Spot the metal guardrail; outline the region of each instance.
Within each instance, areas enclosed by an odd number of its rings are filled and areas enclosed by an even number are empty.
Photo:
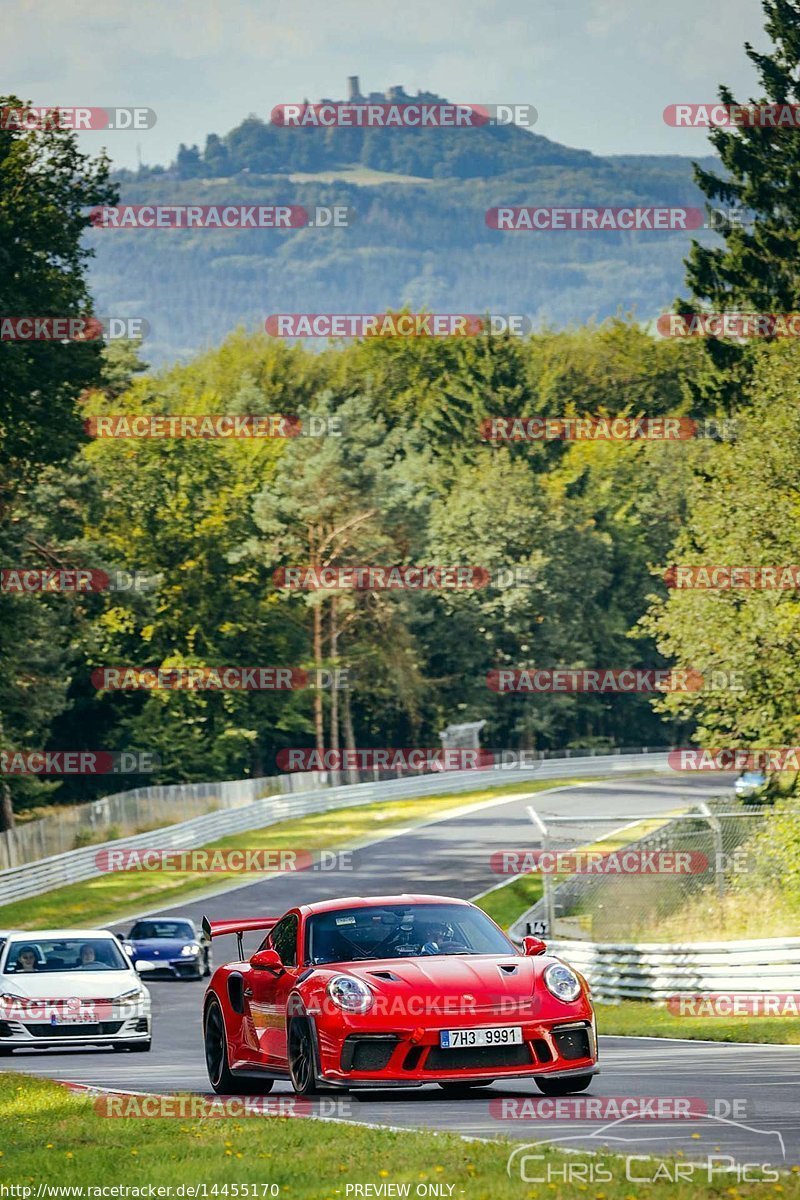
[[[214,812],[248,805],[268,795],[304,792],[327,786],[323,777],[309,773],[294,774],[202,783],[183,783],[148,785],[101,797],[93,801],[69,806],[34,820],[17,822],[15,828],[0,832],[0,871],[61,854],[95,842],[121,838]]]
[[[147,785],[100,797],[93,801],[61,807],[37,819],[17,822],[14,828],[0,832],[0,872],[100,842],[120,839],[220,810],[242,807],[270,795],[303,793],[340,785],[417,778],[430,772],[417,769],[401,775],[373,768],[347,772],[346,778],[334,778],[326,772],[301,772],[225,781]],[[534,762],[598,754],[642,752],[642,747],[613,751],[556,750],[535,752]]]
[[[774,939],[721,942],[703,942],[674,945],[653,943],[629,944],[605,944],[574,940],[548,941],[548,951],[561,956],[587,978],[595,1000],[614,1003],[626,999],[660,1002],[672,996],[723,993],[767,993],[796,992],[800,969],[800,938]]]
[[[668,769],[667,752],[616,752],[543,759],[528,767],[497,766],[483,770],[440,772],[403,780],[354,784],[283,795],[271,795],[241,807],[215,812],[157,830],[65,852],[0,872],[0,904],[7,904],[99,875],[95,859],[99,852],[110,848],[133,848],[194,849],[234,833],[261,828],[289,819],[351,806],[398,799],[481,790],[507,784],[585,775],[602,776],[628,771]]]

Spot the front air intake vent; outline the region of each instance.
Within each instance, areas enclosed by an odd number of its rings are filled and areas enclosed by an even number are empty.
[[[525,1066],[533,1061],[529,1046],[524,1043],[501,1046],[488,1046],[445,1049],[435,1046],[430,1049],[424,1065],[424,1070],[441,1072],[453,1070],[484,1069]]]
[[[399,1040],[396,1035],[368,1034],[350,1035],[344,1041],[341,1054],[341,1066],[343,1071],[359,1070],[364,1071],[380,1071],[386,1067]]]
[[[574,1060],[591,1057],[591,1049],[588,1026],[581,1027],[557,1028],[551,1031],[559,1053],[565,1060]]]

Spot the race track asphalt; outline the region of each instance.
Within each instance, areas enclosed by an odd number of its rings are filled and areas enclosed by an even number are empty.
[[[626,1155],[671,1155],[679,1151],[696,1162],[719,1153],[742,1163],[771,1163],[781,1167],[800,1163],[800,1047],[764,1046],[604,1036],[600,1023],[600,1073],[582,1100],[605,1101],[606,1108],[565,1117],[552,1111],[534,1115],[526,1101],[543,1099],[532,1082],[491,1086],[466,1099],[451,1099],[434,1085],[412,1090],[325,1095],[312,1105],[321,1116],[400,1127],[444,1130],[479,1137],[504,1137],[530,1144],[546,1140],[577,1150],[590,1162],[586,1152],[604,1145]],[[568,815],[586,818],[571,832],[585,841],[615,826],[597,821],[599,814],[616,817],[620,826],[633,815],[665,812],[721,792],[730,786],[730,777],[705,778],[650,774],[550,790],[531,798],[501,799],[386,837],[376,824],[375,841],[353,852],[351,872],[303,872],[278,875],[198,901],[191,901],[166,911],[199,919],[279,914],[296,903],[340,896],[423,892],[471,898],[499,882],[489,863],[492,851],[531,844],[532,827],[525,808],[531,801],[543,816]],[[209,1092],[199,1027],[205,983],[184,981],[149,981],[154,1007],[154,1042],[150,1055],[118,1054],[108,1050],[17,1052],[0,1067],[106,1088],[153,1093],[178,1091]],[[627,1118],[622,1098],[689,1098],[693,1117],[670,1121]],[[234,956],[233,938],[214,940],[215,962]],[[635,1158],[632,1179],[647,1178],[648,1163]],[[276,1100],[291,1093],[290,1085],[278,1082],[271,1096]],[[523,1170],[533,1179],[540,1164],[528,1157]],[[519,1155],[510,1168],[519,1176]]]

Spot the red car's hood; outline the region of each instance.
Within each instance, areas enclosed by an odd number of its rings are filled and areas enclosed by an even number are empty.
[[[529,1012],[539,1005],[535,995],[537,974],[544,964],[541,960],[512,956],[471,956],[445,955],[371,961],[337,965],[339,972],[356,976],[368,984],[374,992],[387,997],[412,995],[419,998],[458,1003],[463,1000],[467,1007],[490,1008],[520,1006]]]

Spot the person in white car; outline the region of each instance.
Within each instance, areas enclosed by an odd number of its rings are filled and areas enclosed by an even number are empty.
[[[8,1055],[15,1049],[75,1046],[88,1046],[147,1051],[151,1048],[151,1008],[149,991],[142,985],[129,957],[123,952],[116,937],[107,930],[49,930],[6,933],[0,952],[0,1055]]]
[[[36,970],[37,966],[37,958],[35,949],[30,946],[23,946],[18,955],[17,960],[18,970],[25,972],[32,972]]]

